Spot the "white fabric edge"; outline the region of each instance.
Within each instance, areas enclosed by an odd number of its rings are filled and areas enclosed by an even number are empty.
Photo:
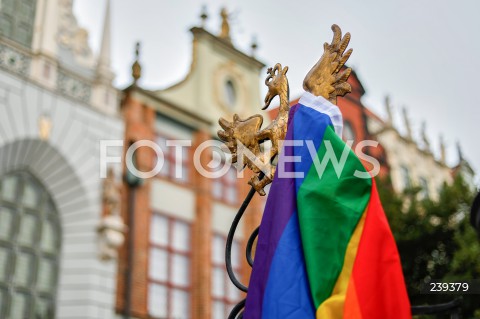
[[[323,113],[329,116],[332,122],[335,131],[338,136],[342,139],[343,127],[343,116],[338,107],[323,97],[321,96],[316,96],[308,92],[304,92],[300,98],[298,103],[315,110],[321,113]]]

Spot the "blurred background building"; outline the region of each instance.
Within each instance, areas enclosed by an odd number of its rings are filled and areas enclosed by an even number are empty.
[[[183,80],[164,90],[148,90],[138,84],[141,74],[141,51],[138,46],[132,74],[132,85],[119,91],[112,86],[113,74],[110,67],[110,11],[107,6],[100,53],[94,56],[88,44],[88,32],[79,26],[72,11],[72,0],[1,0],[0,5],[0,318],[120,318],[128,308],[134,318],[225,318],[231,308],[242,296],[230,283],[224,265],[224,246],[230,224],[248,189],[248,172],[243,179],[238,179],[233,168],[222,178],[208,179],[195,170],[193,164],[195,147],[216,136],[218,117],[231,118],[235,112],[244,117],[260,112],[261,100],[258,83],[263,77],[264,64],[255,58],[255,42],[250,53],[241,52],[231,40],[228,14],[222,10],[222,24],[214,34],[202,25],[192,28],[192,53],[190,70]],[[366,151],[381,162],[381,176],[391,175],[393,189],[398,192],[413,185],[422,186],[425,196],[437,197],[440,184],[452,181],[452,174],[464,174],[473,186],[473,171],[461,155],[458,166],[451,168],[446,165],[444,155],[436,156],[430,151],[427,137],[420,143],[414,141],[406,119],[407,135],[399,133],[391,117],[384,120],[363,105],[361,99],[365,90],[354,72],[350,79],[354,92],[338,102],[344,116],[344,137],[357,143],[365,139],[379,140],[380,147]],[[122,140],[125,146],[144,139],[157,142],[166,156],[164,166],[158,175],[135,187],[124,181],[125,166],[111,165],[107,179],[100,178],[100,140]],[[233,265],[242,282],[248,282],[249,271],[243,253],[249,235],[260,222],[264,199],[256,196],[250,205],[236,237],[233,249]],[[142,147],[135,152],[136,163],[140,170],[149,171],[155,166],[156,156],[152,149]],[[222,160],[213,153],[203,152],[199,160],[205,168]],[[166,143],[171,139],[192,141],[191,147],[178,147]],[[118,156],[125,153],[125,149],[112,147],[106,156]],[[208,18],[202,13],[202,22]]]
[[[102,181],[99,177],[100,139],[124,139],[124,123],[118,112],[118,92],[111,84],[113,77],[110,67],[109,17],[106,15],[102,51],[95,56],[88,44],[88,33],[78,25],[72,11],[72,0],[5,0],[0,3],[0,254],[0,318],[50,318],[57,317],[108,318],[114,315],[117,265],[100,261],[97,245],[97,227],[102,216]]]
[[[457,149],[458,157],[457,164],[451,167],[446,164],[446,147],[441,135],[439,139],[440,154],[434,154],[429,138],[426,134],[425,129],[426,122],[422,122],[422,128],[419,134],[421,138],[416,139],[406,109],[402,108],[402,125],[396,125],[393,109],[388,96],[385,99],[386,119],[384,119],[362,103],[362,96],[366,93],[357,73],[353,71],[348,80],[352,88],[352,92],[344,97],[339,97],[337,103],[342,113],[344,122],[343,133],[343,139],[353,141],[352,147],[353,151],[358,143],[365,140],[371,140],[379,142],[377,147],[365,147],[361,150],[368,156],[375,158],[380,164],[379,178],[389,177],[393,190],[397,193],[401,193],[406,190],[416,187],[421,188],[420,195],[423,198],[427,197],[434,200],[438,199],[439,193],[444,183],[450,184],[456,175],[461,175],[473,192],[476,188],[474,180],[475,174],[469,163],[462,154],[461,147],[457,142]],[[273,109],[268,112],[271,119],[276,118],[277,110]],[[291,105],[298,103],[299,98],[291,100]],[[368,166],[372,165],[368,162],[364,162]]]

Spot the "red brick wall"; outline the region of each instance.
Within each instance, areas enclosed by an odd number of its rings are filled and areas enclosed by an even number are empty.
[[[211,319],[212,305],[211,289],[212,275],[211,251],[212,229],[212,209],[211,180],[202,176],[191,167],[191,188],[196,194],[195,219],[192,225],[191,272],[191,311],[192,319]],[[148,277],[149,237],[151,212],[150,201],[150,181],[146,180],[142,186],[137,189],[134,208],[135,223],[133,284],[131,288],[132,302],[131,307],[133,316],[140,318],[148,318]],[[155,141],[155,112],[152,108],[132,99],[128,91],[122,105],[122,112],[126,123],[125,140],[126,148],[132,142],[145,139]],[[262,200],[257,193],[249,206],[244,219],[244,233],[245,241],[241,242],[242,250],[242,281],[247,285],[251,270],[246,262],[244,253],[248,238],[253,230],[259,225],[262,212]],[[125,274],[127,270],[127,254],[128,232],[124,246],[120,249],[118,267],[116,309],[117,313],[123,313],[125,305]],[[138,168],[143,171],[151,171],[155,157],[154,151],[149,148],[139,148],[136,153]],[[245,178],[238,181],[239,193],[239,208],[250,188],[247,182],[252,174],[246,170]],[[129,190],[125,182],[122,187],[122,215],[125,221],[128,221],[127,211]],[[194,135],[192,151],[202,142],[212,138],[207,131],[196,131]],[[211,153],[203,152],[200,160],[205,168],[211,159]],[[191,151],[190,158],[194,157]]]
[[[211,226],[212,213],[211,180],[203,176],[194,169],[194,184],[196,195],[196,202],[195,221],[192,228],[192,233],[193,239],[191,271],[192,277],[191,303],[192,319],[198,319],[211,318],[211,283],[212,279],[211,266],[211,253],[212,225]],[[200,131],[194,135],[193,149],[203,142],[210,139],[210,134]],[[211,160],[211,154],[203,151],[200,160],[203,167],[208,167],[207,165]]]
[[[365,92],[355,73],[352,73],[348,81],[351,85],[352,89],[352,93],[348,94],[344,97],[338,97],[337,104],[342,114],[344,122],[348,121],[352,126],[355,136],[355,141],[352,147],[355,151],[355,147],[359,141],[368,140],[372,140],[377,141],[376,137],[367,131],[367,124],[366,122],[369,117],[376,117],[376,115],[362,104],[361,99]],[[368,155],[373,157],[380,162],[380,176],[383,177],[387,175],[389,171],[389,167],[386,158],[386,154],[382,146],[379,143],[378,147],[366,147],[362,149],[364,153],[368,152]],[[369,171],[372,167],[371,162],[362,161]]]
[[[131,292],[131,307],[132,315],[141,318],[147,318],[148,261],[149,229],[149,225],[151,212],[150,205],[150,183],[147,179],[142,186],[138,187],[135,194],[134,215],[135,220],[134,235],[134,248],[132,281]],[[126,126],[125,134],[124,155],[128,146],[133,142],[140,140],[154,140],[154,130],[155,112],[141,103],[130,98],[128,93],[123,103],[122,108]],[[116,310],[120,313],[124,313],[125,301],[125,277],[126,271],[132,271],[127,269],[127,245],[129,238],[129,232],[127,232],[124,246],[120,249],[119,260],[119,265],[117,279],[117,287]],[[153,149],[142,147],[135,152],[138,169],[142,171],[148,171],[152,169],[153,160],[155,155]],[[129,188],[124,182],[122,190],[122,215],[125,221],[128,222],[128,206]],[[124,164],[124,174],[126,169]]]

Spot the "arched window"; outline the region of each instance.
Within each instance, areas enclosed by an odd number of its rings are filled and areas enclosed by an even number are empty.
[[[232,108],[235,106],[237,98],[237,94],[236,91],[235,86],[232,80],[227,80],[225,83],[225,89],[224,87],[225,93],[224,91],[225,97],[225,99],[229,107]]]
[[[27,47],[31,47],[34,26],[36,5],[36,0],[2,0],[0,7],[0,35],[7,37]]]
[[[54,318],[60,247],[61,242],[60,223],[57,211],[51,198],[46,190],[33,176],[26,172],[13,172],[0,178],[0,318]]]

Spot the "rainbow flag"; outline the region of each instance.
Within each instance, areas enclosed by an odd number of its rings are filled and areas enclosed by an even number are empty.
[[[362,319],[397,319],[412,318],[398,252],[380,201],[374,182],[356,155],[349,149],[345,152],[345,144],[341,139],[342,117],[338,108],[324,98],[305,93],[297,104],[290,111],[286,140],[303,141],[303,146],[284,146],[270,191],[260,229],[244,314],[244,319],[331,319],[335,318]],[[341,163],[343,153],[345,163],[342,170],[336,169],[330,160],[327,165],[322,160],[333,152]],[[282,172],[296,173],[298,176],[278,177]],[[358,178],[359,173],[368,174],[366,178]]]

